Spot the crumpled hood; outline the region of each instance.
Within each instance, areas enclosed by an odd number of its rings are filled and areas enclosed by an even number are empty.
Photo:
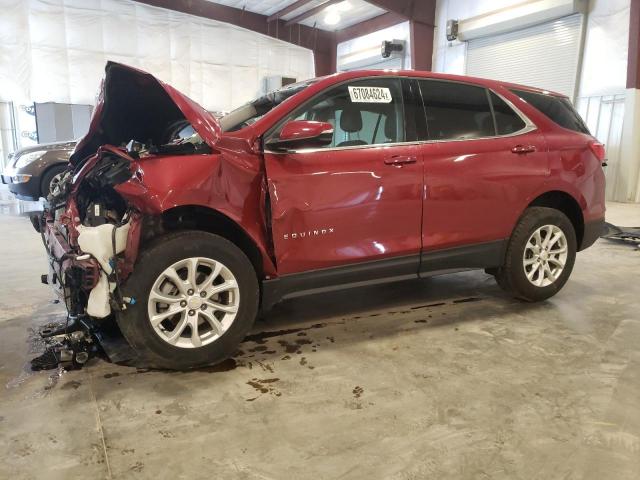
[[[78,142],[74,140],[72,141],[64,141],[48,143],[44,143],[23,147],[14,152],[13,156],[18,157],[24,154],[37,151],[67,150],[73,149]]]
[[[148,73],[119,63],[108,62],[105,68],[105,77],[102,82],[88,132],[79,142],[69,161],[74,165],[96,152],[99,147],[106,144],[121,146],[133,139],[145,143],[149,141],[160,144],[167,128],[176,122],[187,120],[206,143],[212,148],[222,133],[219,123],[208,111],[179,91]]]

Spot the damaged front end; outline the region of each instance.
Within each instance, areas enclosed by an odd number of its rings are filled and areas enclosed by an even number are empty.
[[[49,197],[49,204],[38,221],[37,227],[41,233],[50,259],[50,268],[46,283],[52,285],[73,318],[85,315],[96,318],[105,318],[115,310],[123,309],[133,299],[123,299],[119,294],[118,285],[131,271],[135,261],[140,240],[142,214],[131,207],[114,188],[132,178],[131,167],[133,159],[123,151],[108,146],[101,147],[96,155],[88,161],[77,174],[67,173],[61,181],[56,192]]]
[[[65,336],[57,355],[47,352],[49,363],[62,357],[61,352],[71,345],[75,364],[81,364],[89,358],[84,354],[77,358],[75,352],[90,352],[86,344],[92,342],[96,323],[135,303],[137,299],[124,296],[120,287],[133,270],[142,240],[143,222],[148,235],[153,235],[160,212],[158,198],[145,183],[142,162],[165,161],[167,157],[198,156],[211,153],[219,128],[212,116],[178,92],[146,73],[119,64],[109,63],[88,134],[77,145],[68,169],[49,196],[43,213],[32,217],[31,221],[41,236],[49,258],[49,273],[43,276],[42,281],[52,286],[68,311],[67,324],[43,333],[44,337]],[[33,363],[34,368],[42,368],[48,361],[41,358]]]
[[[43,282],[52,286],[68,312],[68,320],[64,327],[46,332],[43,336],[48,337],[71,334],[58,350],[58,356],[48,351],[45,359],[37,359],[35,366],[42,369],[44,364],[62,359],[64,350],[72,350],[74,364],[81,364],[89,358],[86,342],[92,343],[91,337],[95,326],[94,320],[107,318],[113,313],[127,308],[127,304],[135,302],[132,298],[122,297],[120,285],[132,271],[140,243],[142,214],[130,205],[114,190],[117,186],[130,180],[132,160],[126,153],[112,147],[101,148],[77,173],[67,172],[56,189],[49,197],[47,206],[42,214],[32,218],[33,225],[41,234],[49,259],[49,273],[43,277]],[[76,351],[85,353],[76,358]]]

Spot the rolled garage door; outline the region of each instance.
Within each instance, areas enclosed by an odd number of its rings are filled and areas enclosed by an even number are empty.
[[[580,60],[583,14],[576,14],[552,21],[510,32],[469,40],[467,47],[467,75],[513,82],[546,89],[562,93],[574,100]]]

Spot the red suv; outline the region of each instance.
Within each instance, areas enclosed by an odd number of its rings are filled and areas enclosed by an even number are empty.
[[[50,197],[48,209],[33,224],[43,234],[52,265],[47,281],[61,292],[72,318],[99,319],[114,314],[124,336],[135,349],[159,367],[184,368],[218,362],[231,355],[253,324],[257,312],[286,297],[372,283],[386,282],[466,269],[486,269],[508,293],[526,301],[540,301],[557,293],[569,278],[577,252],[590,246],[600,234],[605,215],[603,162],[605,148],[593,138],[566,97],[539,89],[474,78],[410,71],[362,71],[342,73],[295,84],[256,99],[218,120],[190,99],[149,74],[117,63],[109,63],[89,132],[75,149],[69,170]]]

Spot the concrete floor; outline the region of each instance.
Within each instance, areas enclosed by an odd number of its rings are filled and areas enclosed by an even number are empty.
[[[81,371],[30,373],[26,364],[38,349],[30,330],[64,314],[38,279],[45,266],[40,240],[24,216],[4,215],[0,217],[0,279],[0,478],[215,478],[238,479],[640,479],[640,253],[631,247],[602,240],[579,256],[572,278],[559,296],[538,305],[521,304],[504,295],[487,274],[474,272],[311,297],[283,303],[256,325],[254,340],[243,343],[235,368],[169,373],[119,366],[97,359]],[[640,206],[610,205],[609,220],[624,226],[640,226]]]

